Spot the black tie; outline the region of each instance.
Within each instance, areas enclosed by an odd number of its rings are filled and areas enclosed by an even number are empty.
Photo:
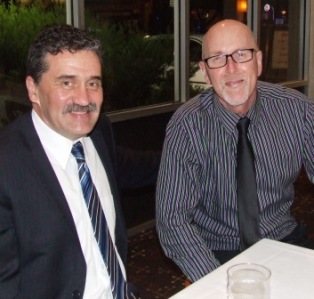
[[[239,219],[240,238],[241,244],[241,249],[244,250],[254,244],[259,240],[259,216],[256,184],[256,180],[253,151],[247,135],[250,120],[246,117],[240,119],[237,125],[239,136],[237,150],[237,167],[236,171],[237,181],[237,195]]]

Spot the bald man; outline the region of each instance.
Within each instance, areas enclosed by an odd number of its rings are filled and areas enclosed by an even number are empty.
[[[206,81],[211,87],[183,105],[176,111],[168,124],[161,162],[157,187],[156,206],[157,229],[164,253],[174,261],[192,282],[199,279],[242,251],[238,210],[238,199],[237,190],[242,188],[236,178],[238,132],[237,123],[244,118],[250,122],[247,135],[253,151],[255,170],[253,178],[256,186],[257,201],[256,240],[267,238],[303,246],[310,247],[304,227],[298,224],[289,211],[294,200],[294,184],[303,165],[312,183],[314,180],[314,104],[305,96],[295,90],[257,80],[262,71],[262,54],[250,29],[242,23],[234,20],[223,20],[212,26],[204,36],[202,55],[202,60],[199,64]]]

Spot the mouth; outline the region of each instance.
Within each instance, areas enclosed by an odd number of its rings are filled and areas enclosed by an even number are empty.
[[[242,79],[238,79],[240,80],[231,80],[226,82],[225,85],[230,88],[236,88],[240,87],[243,84],[244,80]]]
[[[81,115],[86,114],[91,112],[89,111],[79,111],[81,112],[77,111],[74,111],[70,112],[70,113],[78,115]]]

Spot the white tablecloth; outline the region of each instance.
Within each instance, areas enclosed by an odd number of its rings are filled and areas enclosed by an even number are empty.
[[[248,262],[260,264],[269,268],[272,272],[271,279],[271,299],[314,299],[314,250],[304,248],[287,244],[273,240],[263,239],[225,264],[193,284],[170,298],[173,299],[226,299],[227,295],[226,291],[227,285],[227,268],[238,263]]]

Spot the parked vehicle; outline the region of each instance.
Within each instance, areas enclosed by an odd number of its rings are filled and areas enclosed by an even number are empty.
[[[205,82],[202,72],[199,68],[198,64],[201,59],[202,47],[202,35],[191,35],[190,38],[189,48],[190,62],[190,77],[189,81],[191,85],[191,87],[197,90],[201,89],[205,89],[209,86]],[[165,63],[162,67],[164,68],[164,77],[166,78],[174,69],[173,55],[174,51],[174,44],[173,35],[159,35],[155,36],[146,36],[145,38],[149,40],[149,44],[157,49],[164,54],[165,52],[169,54],[166,56]],[[169,65],[167,61],[171,61]]]

